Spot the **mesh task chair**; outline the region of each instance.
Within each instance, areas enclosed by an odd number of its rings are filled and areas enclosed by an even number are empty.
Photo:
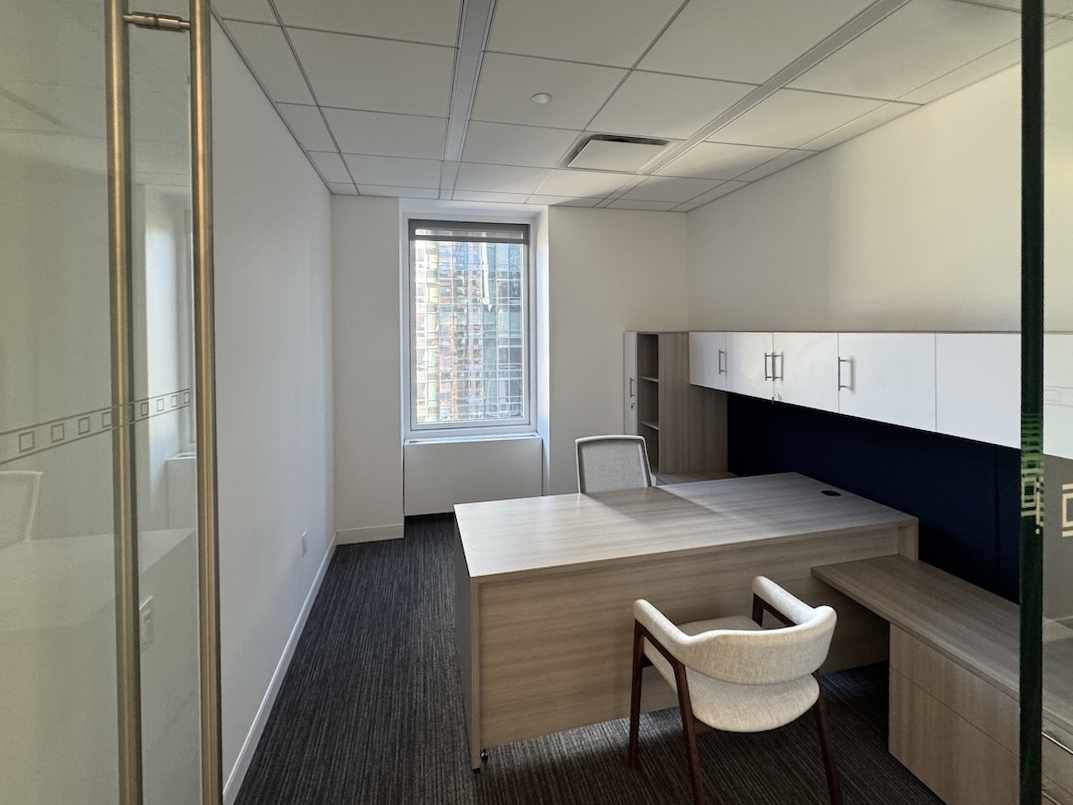
[[[627,435],[589,436],[576,439],[578,491],[584,494],[595,493],[652,486],[652,477],[644,437]]]
[[[628,765],[638,767],[638,742],[642,668],[650,663],[677,693],[689,758],[694,804],[702,803],[699,761],[695,735],[695,719],[713,728],[731,732],[763,732],[787,725],[813,708],[817,721],[831,804],[841,805],[840,783],[832,757],[826,712],[815,673],[826,659],[836,624],[836,612],[828,606],[812,608],[763,576],[753,579],[753,618],[738,616],[675,625],[650,603],[639,599],[633,606],[635,620]],[[761,623],[766,610],[785,626],[765,631]]]

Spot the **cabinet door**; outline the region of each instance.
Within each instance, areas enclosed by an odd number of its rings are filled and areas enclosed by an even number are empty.
[[[623,345],[624,399],[624,418],[623,433],[628,434],[636,434],[638,429],[637,416],[637,386],[638,382],[637,367],[637,354],[638,336],[637,332],[627,331],[624,335]]]
[[[1020,338],[1019,334],[983,333],[949,334],[940,332],[936,337],[936,429],[941,433],[1012,447],[1020,446]]]
[[[834,412],[838,411],[838,338],[836,333],[774,333],[773,338],[773,376],[774,400]]]
[[[839,409],[841,413],[887,423],[934,431],[936,423],[935,400],[935,335],[931,333],[839,333],[838,338],[838,356]]]
[[[771,375],[773,344],[772,333],[738,332],[727,334],[727,363],[728,367],[727,388],[733,392],[771,400],[773,389]]]
[[[1046,333],[1044,337],[1044,452],[1048,455],[1073,459],[1073,334]]]
[[[721,390],[726,389],[727,366],[726,357],[726,333],[690,332],[689,337],[690,384]]]

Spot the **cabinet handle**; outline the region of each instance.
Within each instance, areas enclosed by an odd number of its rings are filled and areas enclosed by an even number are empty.
[[[773,379],[769,373],[768,366],[768,361],[772,354],[765,352],[764,355],[764,379],[765,381]]]
[[[726,366],[726,350],[719,349],[717,355],[717,374],[724,375],[727,373]]]
[[[839,357],[837,367],[837,386],[838,390],[846,389],[847,390],[854,390],[854,370],[853,358],[845,358]],[[850,381],[847,385],[842,383],[842,364],[848,364],[850,372]]]
[[[636,396],[636,392],[635,387],[636,379],[630,376],[629,383],[629,395],[631,398]]]
[[[783,381],[784,379],[784,352],[772,353],[772,380]],[[776,357],[779,361],[779,370],[776,372]]]

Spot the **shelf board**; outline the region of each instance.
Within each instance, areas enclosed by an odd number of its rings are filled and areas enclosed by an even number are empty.
[[[658,432],[660,428],[659,427],[658,423],[646,421],[642,421],[639,423],[643,426],[651,429]]]
[[[647,376],[640,376],[640,380],[658,384],[660,382],[657,377]]]

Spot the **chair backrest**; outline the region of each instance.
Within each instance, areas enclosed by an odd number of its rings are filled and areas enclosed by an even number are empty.
[[[576,440],[578,491],[584,494],[647,487],[652,485],[651,472],[644,437],[627,435],[610,435],[580,438]]]
[[[807,676],[818,670],[827,657],[837,620],[836,612],[829,606],[811,607],[765,577],[756,577],[753,582],[753,591],[792,622],[793,626],[757,631],[711,631],[711,650],[707,652],[706,668],[697,669],[710,676],[730,682],[745,684],[775,684]]]
[[[0,471],[0,547],[28,540],[36,511],[41,477],[43,473],[28,471]]]
[[[792,626],[777,629],[751,630],[717,629],[689,636],[682,632],[646,601],[634,602],[635,615],[670,652],[685,665],[708,676],[727,682],[741,684],[777,684],[805,677],[817,671],[827,657],[837,618],[835,611],[829,606],[810,607],[764,576],[753,580],[753,591],[792,622]]]

